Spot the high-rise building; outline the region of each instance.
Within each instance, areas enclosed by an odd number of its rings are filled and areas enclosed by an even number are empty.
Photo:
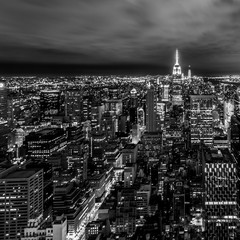
[[[176,49],[175,63],[173,69],[173,75],[176,76],[176,75],[181,76],[182,72],[181,71],[181,66],[179,64],[179,56],[178,49]]]
[[[30,133],[25,139],[25,142],[27,153],[29,156],[37,158],[42,158],[50,156],[52,154],[57,151],[66,147],[67,143],[67,139],[65,131],[61,128],[49,128],[38,131]]]
[[[19,170],[12,168],[0,174],[0,229],[0,240],[16,240],[20,238],[24,233],[24,229],[27,225],[29,220],[36,218],[43,214],[43,170]]]
[[[88,95],[90,96],[85,96],[83,97],[82,108],[82,122],[84,121],[91,120],[91,116],[93,97],[92,95]]]
[[[137,112],[138,103],[137,92],[135,88],[131,90],[130,95],[130,99],[129,103],[130,107],[129,106],[130,117],[130,121],[132,124],[136,124],[138,119],[138,110]]]
[[[206,215],[205,219],[206,235],[206,239],[235,239],[234,237],[239,216],[238,193],[237,180],[238,182],[237,166],[237,162],[231,154],[228,149],[211,149],[203,148],[202,151],[204,171],[205,193],[206,193],[204,202],[205,206],[205,211]]]
[[[229,134],[231,149],[235,157],[240,164],[240,118],[238,116],[234,115],[231,118],[231,122]]]
[[[212,145],[213,139],[213,118],[212,114],[213,106],[213,100],[214,96],[212,95],[190,95],[190,108],[191,112],[190,116],[191,136],[191,143],[194,144],[199,143],[201,139],[202,141],[203,139],[204,143],[208,145]]]
[[[58,115],[61,111],[62,103],[62,96],[60,91],[58,90],[45,90],[40,92],[40,111],[41,119],[44,120],[51,120],[52,116]]]
[[[65,95],[65,115],[69,116],[71,121],[75,121],[79,123],[81,122],[81,117],[82,111],[81,113],[82,101],[82,92],[79,90],[73,90],[71,91],[67,91]]]
[[[53,201],[53,211],[55,216],[59,216],[63,214],[67,217],[68,235],[74,239],[75,238],[88,214],[89,210],[90,212],[95,203],[95,196],[93,192],[88,190],[89,189],[82,190],[77,186],[73,183],[69,183],[61,186],[56,186],[54,190]]]
[[[157,120],[157,103],[155,93],[153,88],[149,88],[151,89],[148,89],[146,97],[146,131],[148,132],[152,132],[159,131],[160,129],[160,121]]]
[[[169,100],[169,85],[167,84],[163,84],[165,85],[160,85],[161,89],[161,98],[163,99],[160,99],[164,102],[168,102]]]
[[[228,128],[230,124],[232,115],[234,115],[234,101],[231,99],[229,100],[224,101],[224,105],[223,109],[224,113],[224,124],[226,129],[228,129]]]
[[[136,199],[135,201],[136,194],[136,190],[132,188],[125,188],[118,192],[118,203],[116,209],[116,233],[120,233],[125,232],[129,235],[131,235],[135,232],[136,226]]]
[[[7,95],[7,90],[6,83],[5,81],[0,81],[0,122],[4,122],[7,121],[8,113]]]
[[[191,66],[189,64],[188,73],[188,78],[190,81],[192,77],[191,70]]]
[[[148,215],[149,215],[149,205],[151,193],[151,185],[149,184],[145,184],[147,185],[141,185],[139,189],[136,193],[136,205],[137,215],[139,218],[144,217]]]

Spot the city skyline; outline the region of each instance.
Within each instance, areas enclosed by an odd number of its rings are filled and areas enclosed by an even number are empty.
[[[84,1],[80,2],[72,1],[62,1],[47,3],[40,3],[36,1],[17,1],[1,3],[0,46],[0,72],[8,74],[15,73],[79,73],[94,72],[98,73],[105,72],[122,73],[170,74],[172,69],[168,67],[174,63],[174,49],[179,48],[181,65],[186,75],[188,65],[192,66],[193,74],[239,74],[238,66],[240,62],[240,57],[238,38],[238,14],[240,6],[237,1],[210,0],[198,1],[148,1],[138,0],[112,1],[104,0],[102,1]]]

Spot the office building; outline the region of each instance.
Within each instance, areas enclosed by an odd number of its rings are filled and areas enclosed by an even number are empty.
[[[138,150],[139,148],[139,154],[140,152],[142,156],[146,156],[146,157],[155,159],[158,158],[161,152],[162,148],[162,133],[160,132],[146,132],[141,138],[141,142],[137,145],[139,145]]]
[[[55,216],[60,216],[63,214],[67,217],[68,231],[68,235],[73,238],[76,237],[77,232],[80,231],[81,225],[83,225],[83,221],[86,219],[87,215],[92,209],[95,203],[95,195],[91,192],[85,189],[81,189],[72,182],[61,186],[57,186],[54,188],[53,203],[53,212]]]
[[[112,115],[116,115],[118,116],[122,114],[123,104],[121,99],[110,99],[105,101],[105,111],[110,113]]]
[[[149,184],[145,184],[147,185],[141,185],[139,189],[136,193],[136,204],[137,216],[138,218],[142,218],[148,216],[149,214],[149,205],[151,193],[151,185]]]
[[[7,96],[8,92],[7,94],[7,89],[6,82],[4,81],[0,81],[0,124],[1,122],[5,122],[7,121],[8,113],[8,105]]]
[[[130,236],[135,232],[136,226],[136,199],[135,201],[136,194],[136,190],[132,188],[125,188],[118,192],[118,203],[116,209],[116,233],[120,233],[125,232]]]
[[[133,186],[136,178],[137,166],[137,164],[135,163],[127,163],[125,167],[124,168],[124,188],[128,188]]]
[[[87,240],[92,237],[96,237],[95,238],[99,235],[98,234],[102,233],[103,229],[103,221],[91,221],[93,222],[89,222],[86,226],[85,231],[85,236],[86,240]]]
[[[41,91],[40,96],[40,110],[41,120],[51,120],[53,116],[59,115],[63,109],[63,96],[59,90],[44,90],[46,91]]]
[[[206,215],[205,219],[206,235],[206,239],[230,239],[230,236],[234,236],[235,233],[239,215],[238,210],[239,209],[238,202],[238,192],[237,183],[238,179],[237,170],[237,164],[235,158],[231,154],[228,149],[214,149],[202,148],[202,157],[204,169],[205,195],[204,203]]]
[[[24,232],[24,228],[28,226],[28,220],[36,218],[43,214],[43,170],[34,170],[30,169],[26,170],[19,170],[13,167],[1,173],[0,180],[0,222],[0,240],[16,240],[23,236]]]
[[[82,91],[78,90],[70,90],[66,92],[65,97],[65,116],[67,116],[70,118],[71,122],[76,122],[80,123],[81,121],[81,117],[82,111],[81,113],[82,105]]]
[[[81,116],[82,114],[81,121],[83,122],[89,120],[91,120],[91,116],[93,97],[94,96],[90,95],[88,96],[83,96],[82,109],[82,111]]]
[[[130,93],[129,110],[130,116],[130,120],[131,124],[136,124],[138,120],[138,101],[137,92],[135,88],[133,88]]]
[[[132,144],[127,144],[122,150],[122,164],[125,165],[129,163],[136,163],[138,149],[138,145],[131,143]]]
[[[60,151],[60,150],[65,148],[67,144],[67,139],[65,131],[61,128],[48,128],[39,131],[30,133],[25,139],[25,144],[27,152],[27,155],[36,158],[42,158],[46,157],[46,158],[51,155],[55,152]]]
[[[24,234],[22,238],[21,236],[21,240],[43,239],[52,240],[66,240],[67,232],[67,219],[62,215],[60,216],[57,216],[55,220],[51,223],[52,222],[48,222],[42,221],[41,217],[39,217],[35,219],[30,219],[28,223],[28,225],[24,230]]]
[[[170,92],[169,85],[167,84],[162,84],[164,85],[160,85],[161,89],[161,100],[164,102],[168,102],[169,100],[169,90]]]
[[[190,119],[191,133],[190,131],[191,137],[191,143],[193,144],[200,143],[200,140],[203,140],[205,144],[210,145],[212,145],[213,141],[213,118],[212,114],[213,106],[213,100],[214,96],[212,95],[190,95],[190,111],[191,109]]]
[[[160,131],[160,121],[158,121],[157,116],[157,104],[156,99],[155,92],[152,86],[150,89],[148,89],[146,97],[146,130],[147,132],[151,132]]]

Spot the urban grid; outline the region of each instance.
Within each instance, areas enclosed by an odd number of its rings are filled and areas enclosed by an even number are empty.
[[[178,50],[176,50],[175,63],[171,74],[163,76],[91,76],[47,77],[2,77],[0,84],[0,161],[0,240],[90,240],[191,239],[240,239],[239,204],[240,119],[240,88],[238,76],[209,77],[192,76],[190,65],[186,75],[182,72]]]
[[[0,2],[0,240],[240,240],[240,0],[6,0]]]

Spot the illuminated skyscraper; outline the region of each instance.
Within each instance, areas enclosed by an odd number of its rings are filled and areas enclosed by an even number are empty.
[[[75,121],[80,123],[81,121],[81,108],[83,100],[82,97],[83,94],[82,93],[80,90],[74,90],[70,91],[67,91],[65,95],[65,115],[69,116],[71,120],[71,121]]]
[[[203,148],[202,151],[204,171],[205,193],[206,193],[204,202],[205,206],[205,211],[206,215],[205,219],[206,235],[206,239],[235,239],[236,227],[238,223],[238,211],[239,207],[237,198],[238,194],[237,189],[238,189],[237,184],[238,179],[237,170],[237,163],[231,154],[228,149],[224,149],[220,150],[216,149],[211,149]]]
[[[138,102],[137,93],[136,89],[132,89],[131,91],[130,100],[130,110],[129,108],[130,114],[130,121],[132,124],[136,124],[137,122],[137,112]]]
[[[178,49],[176,49],[175,64],[173,68],[173,75],[176,76],[176,75],[180,76],[182,74],[181,70],[181,66],[179,64],[179,56]]]
[[[4,81],[0,81],[0,122],[5,121],[7,121],[7,92],[6,83]]]
[[[0,213],[0,239],[5,240],[20,239],[24,232],[24,229],[27,225],[29,220],[39,217],[43,214],[43,170],[17,170],[13,168],[12,169],[8,169],[4,172],[0,174]]]
[[[204,143],[208,145],[212,145],[213,139],[213,118],[212,114],[213,106],[213,100],[214,96],[212,95],[190,95],[190,105],[191,113],[190,117],[191,131],[191,143],[193,144],[201,142],[199,141],[204,139]]]
[[[147,132],[152,132],[159,131],[160,129],[160,123],[161,122],[157,121],[157,101],[154,90],[155,89],[151,88],[147,91],[146,102],[146,128]]]
[[[188,79],[191,79],[192,76],[191,71],[191,66],[189,64],[188,75]]]
[[[51,119],[52,116],[60,114],[62,102],[61,95],[60,91],[56,90],[45,90],[40,93],[40,109],[41,119]]]

